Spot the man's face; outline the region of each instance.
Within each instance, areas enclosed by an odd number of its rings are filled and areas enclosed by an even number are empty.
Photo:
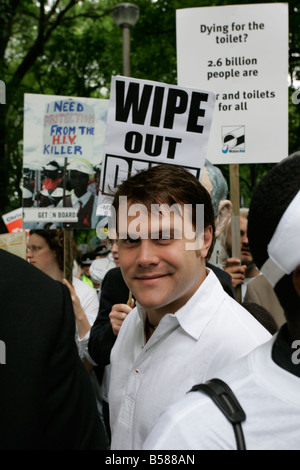
[[[46,178],[50,178],[50,179],[54,180],[58,178],[58,170],[45,170],[44,174]]]
[[[90,265],[83,265],[83,270],[85,275],[89,277],[90,277]]]
[[[155,312],[161,315],[168,313],[174,313],[187,302],[203,281],[206,275],[205,268],[205,257],[211,244],[212,236],[210,228],[205,231],[203,247],[199,250],[186,249],[187,242],[191,242],[183,234],[181,238],[176,238],[178,234],[178,220],[171,218],[169,222],[170,230],[170,236],[165,240],[162,235],[163,224],[162,215],[158,217],[159,223],[154,225],[158,230],[152,229],[151,222],[151,214],[144,212],[138,217],[141,237],[134,239],[129,237],[125,239],[119,238],[118,245],[120,267],[125,281],[136,299],[147,311],[147,313]],[[136,215],[127,215],[127,225],[129,234],[131,225],[136,222]],[[180,220],[180,224],[183,225],[184,216]]]
[[[110,242],[110,246],[111,252],[113,256],[114,261],[117,267],[118,265],[119,267],[119,256],[118,245],[118,241],[115,239],[111,239]]]
[[[247,233],[248,220],[246,216],[240,216],[240,226],[241,248],[241,264],[248,267],[252,265],[254,261],[252,255],[250,251],[249,243]],[[226,244],[226,250],[230,258],[232,255],[232,246],[231,225],[230,221],[230,226],[227,233]]]
[[[85,173],[75,170],[71,170],[70,173],[70,181],[75,193],[77,197],[80,197],[86,193],[88,184],[89,182],[89,175]]]

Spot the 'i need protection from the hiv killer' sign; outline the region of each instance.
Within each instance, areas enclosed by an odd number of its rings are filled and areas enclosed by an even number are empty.
[[[23,228],[57,228],[62,227],[86,229],[96,228],[99,218],[96,214],[99,183],[108,105],[108,100],[77,97],[46,95],[25,94],[24,101],[24,145],[23,168]]]

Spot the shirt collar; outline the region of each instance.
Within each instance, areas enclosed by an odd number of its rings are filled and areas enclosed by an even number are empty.
[[[72,203],[73,207],[80,201],[82,202],[83,206],[87,203],[90,198],[92,194],[90,191],[87,191],[84,195],[79,198],[76,196],[74,192],[72,193],[71,198]]]
[[[184,306],[176,312],[175,316],[177,317],[180,325],[184,330],[187,333],[197,341],[207,325],[223,301],[226,294],[221,285],[217,277],[213,271],[207,268],[208,273],[205,279],[194,294]]]
[[[221,285],[213,271],[207,268],[208,273],[205,279],[194,294],[183,307],[182,307],[174,314],[167,314],[162,318],[161,323],[164,323],[164,319],[171,315],[173,319],[175,319],[185,332],[196,340],[200,337],[204,329],[211,319],[226,295]],[[136,303],[139,316],[145,326],[146,315],[146,311],[138,302]],[[212,302],[212,292],[214,293]]]

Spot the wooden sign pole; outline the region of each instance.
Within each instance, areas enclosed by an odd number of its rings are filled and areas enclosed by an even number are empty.
[[[73,271],[73,229],[64,229],[64,276],[67,281],[72,285]]]
[[[72,285],[73,271],[73,230],[74,229],[64,228],[64,276],[67,281]],[[67,168],[68,160],[66,156],[64,159],[63,186],[63,207],[66,207],[66,195],[67,173]]]
[[[233,207],[231,228],[232,240],[232,257],[235,257],[241,259],[241,250],[240,227],[240,195],[239,172],[239,164],[230,164],[230,193],[231,197],[230,197]],[[240,304],[242,300],[241,291],[241,285],[235,288],[236,299]]]

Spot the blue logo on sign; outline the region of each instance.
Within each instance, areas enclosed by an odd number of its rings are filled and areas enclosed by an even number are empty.
[[[229,148],[228,146],[224,146],[222,150],[222,151],[224,154],[228,152]]]

